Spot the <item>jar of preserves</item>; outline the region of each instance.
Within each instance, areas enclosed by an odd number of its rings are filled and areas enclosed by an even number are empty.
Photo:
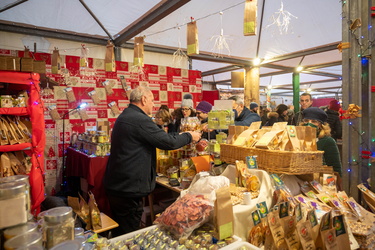
[[[10,95],[1,95],[0,104],[1,104],[1,108],[9,108],[13,107],[13,103],[12,96]]]
[[[62,242],[74,239],[74,220],[72,216],[72,207],[57,207],[47,210],[43,217],[44,218],[43,229],[43,236],[45,243],[45,248],[49,249],[58,244]]]
[[[9,227],[21,224],[26,223],[28,219],[28,215],[29,211],[27,206],[28,202],[28,192],[25,183],[17,182],[12,183],[0,183],[0,229]]]
[[[14,237],[8,240],[4,243],[4,249],[6,250],[21,249],[43,249],[43,245],[42,236],[39,232],[28,232],[30,233],[25,233]]]
[[[26,222],[28,223],[24,224],[6,229],[5,231],[4,229],[4,236],[5,240],[8,240],[16,236],[21,234],[34,232],[38,232],[38,224],[34,222]]]

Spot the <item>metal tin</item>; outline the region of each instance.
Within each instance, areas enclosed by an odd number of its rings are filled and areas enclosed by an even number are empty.
[[[54,208],[47,210],[43,217],[45,222],[48,223],[57,224],[55,223],[60,223],[64,222],[70,218],[72,218],[72,208],[70,207],[58,207]]]

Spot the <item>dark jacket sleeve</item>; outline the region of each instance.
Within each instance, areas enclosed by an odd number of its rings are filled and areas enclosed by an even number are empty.
[[[261,119],[259,115],[255,113],[250,113],[246,115],[242,121],[235,121],[235,125],[238,126],[250,126],[250,125],[252,122],[261,121]]]
[[[340,155],[336,142],[332,137],[324,137],[319,140],[317,144],[318,150],[324,151],[323,158],[323,164],[333,167],[334,171],[339,173],[341,177],[342,173],[342,169]]]
[[[342,124],[339,117],[337,117],[337,119],[335,121],[335,126],[334,124],[335,130],[335,134],[334,138],[337,139],[341,139],[342,137]]]

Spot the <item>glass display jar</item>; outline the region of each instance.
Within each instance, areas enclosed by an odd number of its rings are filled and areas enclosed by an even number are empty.
[[[45,242],[45,248],[49,249],[58,244],[62,242],[74,239],[74,220],[72,216],[72,207],[57,207],[46,211],[43,217],[44,221],[43,226],[43,238]]]
[[[25,183],[17,182],[12,183],[0,183],[0,229],[9,227],[21,224],[26,223],[28,219],[28,215],[29,211],[27,206],[28,202],[28,191]]]
[[[24,224],[6,229],[5,231],[4,229],[4,236],[5,240],[8,240],[18,235],[24,234],[25,233],[38,232],[38,224],[34,222],[26,222],[28,223]]]
[[[25,233],[14,237],[8,240],[4,243],[4,249],[6,250],[21,249],[43,249],[43,245],[42,236],[39,232],[28,232],[30,233]]]

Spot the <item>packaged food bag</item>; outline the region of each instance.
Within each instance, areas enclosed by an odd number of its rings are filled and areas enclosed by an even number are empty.
[[[246,0],[245,4],[244,15],[244,25],[243,30],[244,36],[249,36],[256,35],[257,21],[257,0]]]
[[[106,72],[115,72],[116,70],[115,58],[114,53],[114,46],[112,42],[108,40],[106,47],[105,62],[105,68]]]
[[[193,21],[187,24],[187,54],[188,56],[195,55],[199,54],[199,48],[198,35],[198,31],[196,21]]]
[[[54,74],[60,74],[61,72],[61,64],[62,60],[60,56],[59,51],[57,47],[55,47],[53,51],[52,57],[51,60],[51,73]]]
[[[133,62],[133,66],[139,66],[143,67],[144,65],[144,37],[142,36],[138,37],[135,37],[134,42],[134,53]]]
[[[100,211],[98,207],[94,196],[92,193],[93,192],[88,192],[89,198],[88,207],[89,205],[91,223],[92,227],[94,230],[101,229],[102,227],[102,223],[100,213]]]
[[[214,219],[217,235],[218,239],[220,240],[224,239],[233,235],[233,220],[234,222],[233,213],[233,208],[229,186],[223,187],[216,190],[215,212]]]

